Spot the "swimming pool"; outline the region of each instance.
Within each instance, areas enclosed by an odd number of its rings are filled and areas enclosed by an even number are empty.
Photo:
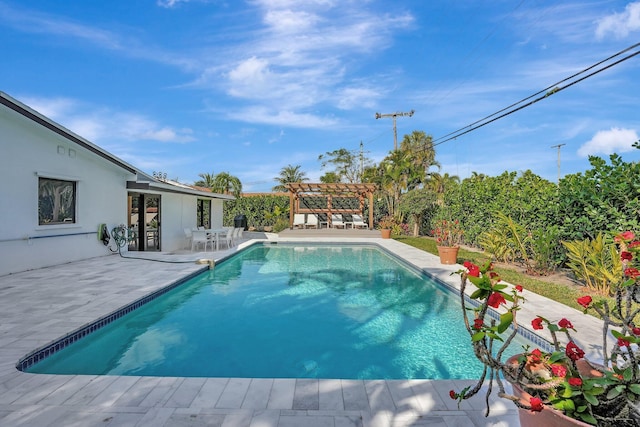
[[[194,278],[143,306],[29,367],[26,371],[37,373],[223,377],[386,379],[428,378],[433,379],[475,378],[482,367],[475,360],[461,322],[458,297],[440,284],[409,268],[395,258],[373,246],[256,245],[230,258],[211,271]]]

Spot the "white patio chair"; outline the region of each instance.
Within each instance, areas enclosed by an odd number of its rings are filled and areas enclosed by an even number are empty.
[[[185,240],[185,244],[184,248],[186,249],[190,247],[191,246],[192,238],[192,230],[189,228],[184,228]]]
[[[224,242],[226,245],[229,250],[232,246],[232,241],[233,237],[234,229],[233,227],[223,227],[225,230],[225,232],[219,234],[219,244]]]
[[[368,224],[364,221],[360,215],[354,214],[352,217],[353,227],[356,228],[363,228],[367,229],[369,228]]]
[[[204,246],[204,251],[207,252],[207,246],[210,245],[213,252],[213,241],[205,230],[195,230],[197,231],[192,231],[191,250],[192,251],[201,244]]]
[[[318,216],[315,214],[309,214],[308,216],[307,214],[307,219],[305,224],[305,228],[310,227],[318,228]]]
[[[244,228],[242,227],[238,227],[234,229],[234,232],[232,241],[232,245],[235,246],[239,244],[242,238],[242,234],[244,230]]]
[[[343,220],[343,218],[341,214],[332,214],[331,221],[331,226],[334,228],[345,228],[345,224]]]
[[[293,224],[293,228],[299,227],[304,228],[305,228],[305,214],[294,214]]]

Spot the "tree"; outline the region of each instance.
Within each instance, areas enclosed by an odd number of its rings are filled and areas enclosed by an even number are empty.
[[[199,173],[198,176],[202,179],[195,182],[194,183],[195,186],[212,189],[211,188],[213,187],[214,183],[215,174],[212,172],[211,174],[207,173]]]
[[[236,197],[240,197],[242,190],[242,185],[240,179],[232,175],[227,172],[221,172],[215,176],[211,188],[214,193],[231,194]]]
[[[333,174],[339,177],[339,181],[333,181],[336,182],[343,182],[356,183],[362,181],[360,165],[371,164],[370,159],[362,157],[354,152],[348,150],[344,148],[338,149],[319,156],[318,159],[321,163],[321,168],[324,169],[330,165],[334,166]]]
[[[340,180],[340,176],[333,171],[329,171],[320,177],[320,182],[325,183],[337,183],[341,182]]]
[[[426,181],[429,169],[433,166],[440,166],[435,160],[435,150],[433,146],[432,137],[423,131],[414,130],[411,134],[404,136],[400,146],[400,149],[408,159],[411,165],[411,174],[410,181],[407,182],[407,187],[409,190],[418,187]]]
[[[414,189],[403,195],[400,201],[399,207],[402,212],[412,217],[413,223],[413,236],[417,237],[419,234],[420,227],[423,221],[423,217],[436,209],[437,196],[431,189]]]
[[[287,184],[292,183],[298,183],[308,181],[308,178],[306,178],[306,173],[300,170],[302,166],[298,165],[294,166],[290,164],[281,169],[279,176],[274,178],[274,180],[279,183],[271,189],[276,192],[283,192],[288,191]]]
[[[446,191],[454,187],[460,183],[460,178],[456,175],[450,175],[446,173],[442,175],[437,172],[432,172],[427,176],[427,180],[425,186],[437,194],[437,199],[438,204],[442,206],[444,203],[444,195]]]

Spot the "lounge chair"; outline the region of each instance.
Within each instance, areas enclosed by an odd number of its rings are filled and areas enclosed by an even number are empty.
[[[311,214],[307,215],[307,220],[305,224],[305,228],[311,227],[316,228],[318,228],[318,216],[315,214]]]
[[[353,228],[363,228],[367,229],[369,228],[368,224],[364,221],[360,215],[355,214],[353,215],[352,216]]]
[[[298,227],[305,228],[305,214],[294,214],[293,227],[294,228]]]
[[[332,214],[331,219],[331,226],[334,228],[345,228],[345,224],[344,222],[341,214]]]

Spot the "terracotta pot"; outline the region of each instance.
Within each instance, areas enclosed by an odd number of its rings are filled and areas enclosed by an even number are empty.
[[[543,410],[539,412],[533,412],[530,410],[518,408],[519,418],[521,427],[564,427],[568,426],[587,427],[593,427],[592,425],[567,416],[563,413],[546,405]],[[513,394],[521,399],[522,403],[528,404],[531,397],[532,396],[523,390],[516,384],[511,384],[513,389]]]
[[[391,229],[381,229],[381,235],[383,239],[389,239],[391,235]]]
[[[437,246],[441,264],[457,264],[457,258],[459,247],[455,246],[454,247],[442,246]]]
[[[539,412],[534,412],[527,409],[518,408],[519,418],[521,427],[564,427],[568,426],[587,427],[593,427],[592,425],[567,416],[561,411],[555,409],[549,406],[545,406],[543,410]],[[577,365],[578,369],[582,375],[594,377],[600,377],[602,374],[590,366],[586,360],[578,360]],[[521,388],[519,384],[511,383],[514,395],[520,398],[521,403],[528,405],[532,396]],[[520,355],[515,355],[507,359],[506,363],[517,365],[517,360]]]

